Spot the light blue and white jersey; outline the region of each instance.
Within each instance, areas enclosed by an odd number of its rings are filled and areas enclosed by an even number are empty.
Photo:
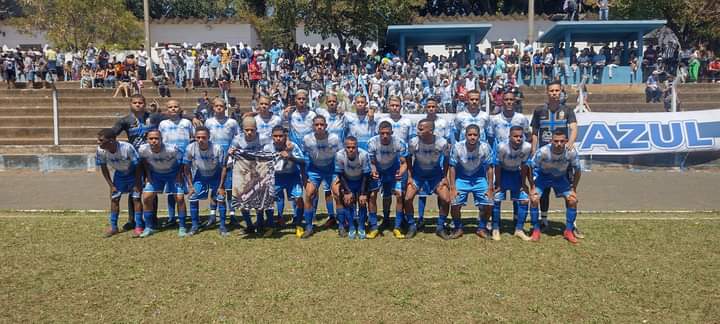
[[[197,142],[192,142],[186,149],[182,163],[191,167],[194,177],[198,177],[209,178],[218,175],[222,168],[226,155],[226,151],[221,145],[210,142],[207,150],[202,150]]]
[[[300,167],[297,163],[292,161],[288,159],[277,158],[277,162],[275,164],[275,175],[281,174],[285,175],[289,174],[295,176],[299,176],[301,171]],[[303,160],[304,156],[302,151],[298,145],[292,142],[292,149],[290,153],[291,156],[298,160]],[[279,152],[274,143],[264,145],[263,151],[276,153]]]
[[[135,171],[135,168],[139,162],[139,156],[133,145],[124,141],[117,141],[117,148],[115,153],[112,153],[99,147],[97,148],[96,155],[96,165],[100,166],[102,165],[106,165],[112,169],[124,175],[129,175]]]
[[[324,139],[317,139],[315,134],[309,134],[304,137],[304,150],[306,162],[309,170],[314,170],[325,173],[332,173],[334,169],[334,160],[336,153],[342,149],[343,147],[338,137],[334,134],[328,133],[328,136]]]
[[[376,122],[370,119],[367,114],[361,115],[355,113],[347,112],[344,114],[347,121],[347,130],[346,135],[356,137],[358,141],[358,148],[368,149],[368,143],[372,137],[376,135]]]
[[[260,142],[259,137],[257,134],[253,139],[248,141],[244,133],[241,133],[233,138],[231,145],[232,148],[239,149],[248,152],[257,152],[262,150],[263,146]]]
[[[451,145],[454,141],[454,127],[453,123],[439,116],[438,115],[434,121],[434,135],[440,137],[445,138]],[[415,130],[417,125],[415,124]]]
[[[241,133],[238,122],[235,119],[224,117],[221,121],[215,117],[211,117],[205,121],[204,126],[210,130],[210,142],[220,145],[226,152],[234,137]]]
[[[326,130],[330,133],[337,135],[341,142],[344,141],[346,133],[347,127],[347,117],[343,114],[333,113],[323,108],[319,108],[315,110],[316,114],[324,116],[326,118],[327,126]]]
[[[522,164],[531,165],[531,161],[532,155],[531,156],[532,147],[530,143],[524,142],[516,149],[506,141],[498,144],[495,154],[495,165],[505,171],[516,172],[520,172]]]
[[[399,167],[400,158],[406,158],[408,155],[407,144],[393,135],[389,144],[385,145],[382,144],[380,136],[375,136],[370,139],[368,146],[368,151],[371,161],[373,161],[378,171],[389,170]]]
[[[303,141],[305,136],[313,132],[313,119],[316,115],[316,113],[312,111],[308,110],[302,114],[296,110],[290,114],[288,122],[289,136],[290,140],[301,145],[301,150],[302,148],[304,152]]]
[[[397,121],[393,119],[388,115],[378,120],[376,127],[376,135],[379,131],[378,127],[382,121],[388,121],[392,125],[393,131],[393,135],[409,144],[410,138],[414,136],[413,123],[410,119],[401,116]]]
[[[152,152],[151,148],[149,144],[142,144],[138,152],[141,160],[146,162],[151,172],[159,174],[167,174],[176,173],[179,169],[180,164],[183,158],[183,153],[176,146],[163,143],[159,152],[158,153]]]
[[[335,173],[344,175],[347,180],[354,181],[362,180],[363,175],[368,175],[371,171],[368,152],[359,148],[357,154],[354,160],[349,159],[346,150],[343,149],[335,154]]]
[[[486,130],[488,126],[489,122],[489,115],[483,111],[479,111],[475,116],[467,111],[456,113],[454,124],[456,133],[459,133],[458,137],[460,141],[465,140],[465,133],[466,127],[473,124],[478,126],[480,129],[480,141],[487,141]]]
[[[526,134],[530,133],[530,124],[528,118],[523,114],[515,112],[512,117],[508,118],[502,113],[490,117],[489,124],[487,128],[487,134],[488,138],[495,138],[495,144],[504,143],[508,141],[509,137],[510,128],[514,126],[518,126],[523,128],[523,133]]]
[[[434,136],[434,141],[428,144],[422,142],[418,136],[411,139],[408,145],[408,152],[413,158],[413,163],[412,167],[413,175],[418,177],[429,178],[440,177],[444,176],[443,167],[444,159],[447,158],[450,152],[450,146],[445,138]]]
[[[276,115],[272,115],[268,118],[265,118],[258,114],[255,117],[257,128],[257,132],[261,145],[272,144],[272,130],[275,126],[283,124],[280,117]]]
[[[575,149],[571,150],[563,149],[562,153],[558,154],[552,153],[552,144],[548,144],[538,149],[532,161],[534,169],[537,171],[538,175],[557,178],[567,177],[569,168],[578,168],[579,164],[579,155]]]
[[[169,119],[164,120],[159,123],[158,129],[161,133],[163,143],[176,146],[180,151],[184,151],[184,150],[190,142],[194,135],[192,122],[183,118],[181,118],[176,121]]]
[[[453,145],[452,151],[449,164],[455,168],[455,172],[456,179],[469,180],[473,181],[482,178],[486,177],[487,168],[493,165],[494,159],[493,152],[489,144],[479,141],[478,142],[474,150],[470,151],[467,146],[466,141],[461,141]]]

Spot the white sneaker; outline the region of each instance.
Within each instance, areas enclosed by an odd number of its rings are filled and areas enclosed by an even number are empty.
[[[526,233],[522,230],[516,230],[513,235],[523,240],[524,241],[530,241],[531,239],[530,237],[526,235]]]
[[[497,241],[501,240],[501,237],[499,229],[495,229],[493,230],[492,231],[492,237],[491,235],[492,240]]]

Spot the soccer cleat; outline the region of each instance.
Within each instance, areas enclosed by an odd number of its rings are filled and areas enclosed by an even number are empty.
[[[124,224],[122,228],[123,231],[131,231],[135,227],[135,223],[133,222],[128,222]]]
[[[491,237],[493,241],[497,241],[501,240],[501,237],[499,229],[494,229],[493,228]]]
[[[526,235],[526,233],[522,230],[516,230],[513,235],[523,240],[524,241],[530,241],[531,239],[530,237]]]
[[[135,227],[135,229],[133,231],[132,237],[135,238],[139,238],[140,236],[143,232],[143,228],[141,227]]]
[[[540,240],[541,235],[541,231],[538,229],[534,229],[531,234],[531,241],[532,241],[536,242]]]
[[[103,237],[108,238],[113,236],[117,234],[118,234],[118,230],[113,228],[109,228],[104,232]]]
[[[367,238],[369,239],[373,239],[377,238],[380,233],[378,229],[373,229],[375,230],[371,230],[368,234],[367,232]]]
[[[342,238],[347,237],[348,235],[348,233],[344,226],[339,226],[338,229],[338,236]]]
[[[203,223],[202,227],[204,228],[208,228],[212,226],[216,223],[216,219],[215,216],[210,216],[205,223]]]
[[[251,235],[256,233],[256,228],[253,226],[249,226],[243,229],[243,233],[247,235]]]
[[[397,239],[405,239],[405,234],[404,236],[400,230],[400,229],[395,228],[397,229],[393,229],[393,236]]]
[[[408,239],[412,239],[417,233],[417,229],[415,226],[411,226],[408,230],[406,234],[405,233],[405,238]]]
[[[486,222],[485,230],[488,232],[492,231],[492,225],[489,221],[487,224]]]
[[[301,226],[296,226],[295,234],[297,238],[301,238],[303,236],[304,232],[304,228]]]
[[[280,215],[277,220],[278,225],[281,229],[282,228],[284,227],[286,222],[285,217],[284,215]]]
[[[550,228],[549,222],[547,217],[541,219],[541,231],[544,232],[548,231]]]
[[[311,237],[314,233],[314,230],[311,228],[305,230],[301,237],[301,239],[307,239]]]
[[[156,230],[153,229],[149,227],[146,227],[143,232],[138,236],[141,238],[145,238],[150,236],[154,234],[155,234]]]
[[[230,234],[225,226],[221,226],[219,229],[219,233],[222,237],[226,237],[230,235]]]
[[[569,230],[564,230],[563,235],[564,239],[571,243],[576,244],[578,243],[577,239],[574,234],[573,231]]]
[[[366,231],[363,229],[361,229],[357,231],[357,237],[361,240],[362,240],[366,239],[367,235],[366,236]]]
[[[322,226],[323,229],[329,229],[338,224],[335,218],[328,218],[324,224]]]
[[[457,239],[463,236],[464,232],[462,228],[458,228],[460,229],[455,229],[450,236],[450,239]]]
[[[187,232],[185,227],[183,226],[181,226],[178,231],[178,237],[183,238],[187,236]]]
[[[199,233],[199,229],[196,227],[192,227],[188,233],[187,231],[187,236],[193,236],[198,234]]]
[[[418,219],[416,225],[416,231],[424,231],[425,226],[424,222],[424,218],[423,220]]]
[[[352,229],[348,231],[348,239],[352,240],[356,239],[358,234],[356,230],[352,230]]]
[[[443,239],[444,240],[449,240],[450,238],[450,237],[445,229],[438,229],[435,234],[439,237]]]
[[[168,219],[164,225],[161,227],[166,228],[172,228],[178,225],[178,224],[177,220],[173,218],[174,219]]]
[[[573,231],[573,235],[574,234],[576,238],[580,239],[584,239],[585,237],[585,235],[578,229],[580,228],[575,227]]]
[[[488,237],[487,230],[483,228],[479,228],[481,229],[476,230],[475,234],[482,239],[487,239]]]

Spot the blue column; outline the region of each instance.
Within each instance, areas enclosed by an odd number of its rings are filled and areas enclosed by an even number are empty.
[[[644,36],[642,32],[638,32],[637,35],[637,48],[638,54],[637,52],[638,71],[637,78],[638,82],[642,82],[645,80],[644,77],[642,65],[644,55],[644,51],[643,46],[644,46],[643,37]]]
[[[566,61],[568,65],[570,64],[570,60],[569,59],[572,54],[571,41],[571,34],[570,32],[566,32],[564,36],[565,46],[565,53]]]
[[[467,54],[468,52],[470,65],[473,67],[475,66],[475,61],[476,41],[474,33],[469,35]]]
[[[407,59],[406,54],[406,50],[405,35],[401,33],[399,41],[399,46],[400,56],[402,57],[403,61]]]
[[[624,47],[623,45],[624,50],[622,56],[622,60],[621,65],[626,66],[630,65],[629,64],[629,57],[630,41],[628,40],[624,40],[623,43]]]

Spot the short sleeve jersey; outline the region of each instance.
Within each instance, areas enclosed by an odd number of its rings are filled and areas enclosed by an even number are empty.
[[[552,134],[557,130],[563,130],[569,138],[569,125],[577,122],[575,114],[573,110],[564,105],[560,105],[556,111],[551,111],[546,104],[533,112],[531,123],[533,134],[538,136],[539,148],[551,142]]]
[[[255,119],[257,127],[257,133],[259,137],[260,141],[262,145],[272,144],[272,130],[275,126],[283,124],[280,117],[272,114],[270,118],[265,118],[260,115],[256,115]]]
[[[370,168],[368,152],[362,149],[359,149],[355,158],[351,160],[348,156],[346,150],[344,149],[336,153],[335,162],[335,173],[344,175],[347,180],[356,181],[361,180],[363,176],[369,174],[371,170]]]
[[[434,139],[432,143],[424,143],[418,136],[411,139],[408,145],[408,154],[413,157],[413,161],[412,170],[415,176],[430,178],[444,175],[443,174],[443,163],[445,158],[448,158],[450,147],[447,141],[441,137],[434,136]]]
[[[137,118],[135,115],[131,113],[117,121],[113,127],[114,133],[118,136],[121,132],[125,131],[129,142],[133,145],[136,150],[143,144],[145,143],[145,134],[150,128],[146,122],[150,115],[149,113],[145,112],[141,118]]]
[[[340,140],[344,142],[346,132],[347,120],[345,114],[332,113],[324,108],[316,108],[316,114],[324,116],[326,118],[327,126],[326,130],[330,133],[337,135]]]
[[[159,152],[158,153],[152,152],[151,148],[149,144],[143,144],[140,148],[138,152],[141,160],[146,162],[151,172],[162,174],[168,174],[177,172],[179,168],[178,168],[183,158],[182,153],[176,146],[163,143]]]
[[[296,110],[291,113],[289,117],[288,124],[290,140],[303,146],[303,141],[305,136],[312,133],[313,129],[313,119],[316,115],[316,113],[312,111],[306,111],[301,113]]]
[[[216,176],[221,169],[225,159],[225,153],[226,151],[221,145],[210,142],[207,150],[202,150],[197,142],[189,144],[182,160],[182,164],[190,166],[195,177],[209,177]]]
[[[309,134],[304,137],[304,141],[303,150],[308,168],[310,170],[323,173],[332,173],[334,169],[334,161],[336,153],[342,149],[342,146],[338,137],[334,134],[328,133],[328,136],[324,139],[319,139],[313,134]]]
[[[99,147],[97,148],[96,155],[96,166],[106,165],[121,174],[128,175],[135,171],[135,167],[139,162],[139,157],[137,152],[134,147],[130,143],[122,141],[117,141],[118,145],[115,153],[112,153]]]
[[[278,157],[277,161],[275,164],[275,174],[282,174],[299,175],[300,171],[300,166],[296,163],[288,159],[283,159]],[[304,156],[302,151],[298,145],[292,142],[292,148],[290,153],[295,159],[299,160],[303,160]],[[272,143],[264,145],[263,151],[272,152],[276,153],[280,151],[277,148],[274,144]]]
[[[529,133],[530,129],[529,120],[523,114],[515,112],[511,118],[508,118],[502,113],[492,116],[490,119],[489,125],[487,129],[488,137],[494,137],[496,143],[503,143],[508,141],[510,128],[514,126],[518,126],[523,128],[523,133]]]
[[[532,160],[533,166],[540,176],[545,176],[555,178],[567,177],[569,168],[577,168],[579,165],[579,156],[576,150],[569,150],[565,149],[559,154],[552,152],[552,146],[549,144],[539,148]]]
[[[210,130],[210,140],[212,143],[220,145],[226,152],[235,136],[237,136],[240,132],[239,126],[237,121],[233,119],[229,118],[224,118],[224,120],[220,120],[214,117],[211,117],[205,121],[204,125]]]
[[[454,127],[453,123],[444,118],[438,116],[434,122],[434,135],[436,136],[445,138],[449,142],[447,143],[452,143],[454,138]]]
[[[468,149],[466,141],[461,141],[453,145],[449,164],[455,168],[456,172],[456,179],[460,179],[473,181],[482,178],[486,177],[487,168],[493,164],[493,152],[490,146],[485,142],[479,141],[473,150]]]
[[[480,129],[480,141],[487,141],[486,130],[488,126],[489,120],[489,116],[486,112],[482,111],[478,111],[478,113],[473,115],[468,111],[462,111],[464,112],[457,113],[454,122],[455,126],[455,130],[459,133],[459,138],[461,141],[465,139],[465,129],[470,125],[477,125]]]
[[[163,143],[176,146],[181,152],[185,149],[193,136],[193,128],[192,124],[188,119],[181,118],[175,121],[167,119],[160,122],[158,128],[162,135]]]
[[[371,138],[376,134],[376,122],[372,120],[366,115],[359,115],[354,113],[346,112],[345,115],[347,122],[347,136],[354,136],[358,141],[358,147],[365,149],[368,149],[368,143]]]
[[[513,148],[511,144],[507,142],[503,142],[498,144],[495,155],[495,165],[503,170],[511,172],[520,172],[522,164],[529,165],[532,157],[531,153],[532,147],[530,143],[524,142],[517,148]]]
[[[386,145],[382,144],[380,136],[374,136],[369,140],[368,149],[369,157],[379,171],[380,172],[387,170],[391,170],[399,166],[400,158],[406,158],[408,155],[407,144],[395,136],[392,135],[390,143]]]
[[[393,131],[393,135],[404,141],[408,143],[413,134],[413,124],[411,120],[405,117],[402,117],[396,121],[388,115],[379,119],[376,128],[384,121],[388,121],[392,125]],[[378,132],[378,129],[375,129],[376,133]]]

